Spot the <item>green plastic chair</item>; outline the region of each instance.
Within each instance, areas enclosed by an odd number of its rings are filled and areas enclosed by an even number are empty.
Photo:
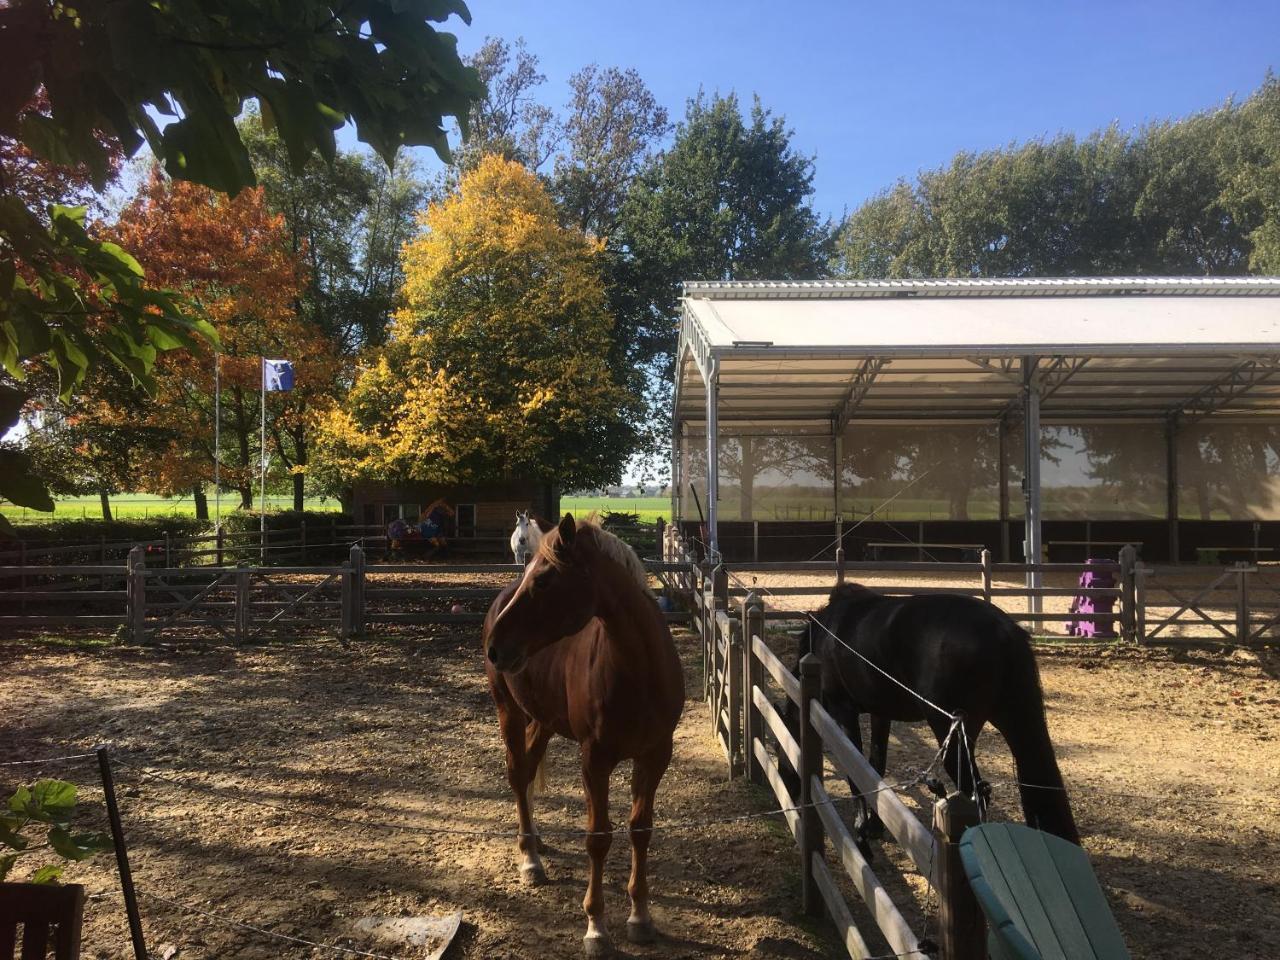
[[[992,960],[1130,960],[1130,955],[1085,852],[1079,847],[1052,835],[1015,823],[990,823],[968,828],[961,838],[960,853],[966,875],[989,924],[988,950]]]

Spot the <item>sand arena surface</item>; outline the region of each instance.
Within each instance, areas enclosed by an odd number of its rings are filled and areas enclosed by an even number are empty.
[[[480,663],[475,628],[441,627],[388,631],[350,648],[315,640],[257,646],[61,647],[31,642],[0,645],[0,759],[49,755],[110,740],[128,766],[117,770],[138,888],[286,934],[409,958],[414,951],[360,936],[355,926],[362,916],[413,916],[463,909],[464,927],[450,958],[579,956],[586,857],[580,838],[548,835],[550,885],[532,890],[519,885],[511,840],[432,833],[433,824],[490,831],[515,829],[500,740]],[[1280,955],[1280,667],[1253,654],[1041,648],[1050,724],[1087,847],[1135,958],[1225,956],[1262,960]],[[653,841],[651,879],[654,915],[666,938],[653,947],[620,946],[631,956],[807,958],[839,955],[830,926],[799,917],[797,859],[784,828],[776,818],[659,832]],[[699,654],[693,635],[679,631],[691,696],[676,742],[675,758],[658,796],[658,821],[699,820],[770,808],[771,797],[738,781],[731,784],[697,695]],[[173,945],[176,959],[334,956],[224,927],[143,898],[145,925],[153,953]],[[92,901],[86,914],[85,958],[128,957],[128,937],[109,856],[68,872],[105,899]],[[548,792],[538,803],[538,823],[548,831],[581,827],[583,806],[575,747],[559,740],[551,748]],[[877,846],[875,864],[919,933],[931,935],[935,906],[895,845]],[[988,733],[977,749],[986,776],[996,784],[996,816],[1018,816],[1009,758],[999,735]],[[934,751],[923,726],[898,725],[890,751],[890,780],[905,775]],[[607,871],[608,918],[620,941],[626,913],[627,843],[616,840]],[[229,791],[226,799],[140,776],[138,766],[193,784]],[[628,768],[613,781],[613,820],[626,822]],[[85,785],[96,781],[92,764],[61,770]],[[918,789],[907,802],[924,812],[931,799]],[[16,783],[14,768],[0,768],[0,787]],[[770,639],[784,652],[790,638],[780,632]],[[361,827],[368,820],[405,829]]]

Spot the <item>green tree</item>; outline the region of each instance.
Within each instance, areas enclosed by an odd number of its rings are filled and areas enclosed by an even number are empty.
[[[471,102],[484,92],[478,76],[458,59],[454,38],[431,27],[454,14],[470,19],[461,0],[407,3],[385,0],[340,5],[314,0],[266,6],[246,0],[178,0],[164,5],[138,0],[70,7],[41,0],[13,0],[0,8],[0,136],[19,143],[41,159],[67,166],[83,164],[99,187],[111,171],[112,140],[130,156],[147,142],[171,175],[233,193],[256,182],[249,157],[233,121],[248,100],[257,99],[298,167],[317,149],[326,159],[335,156],[334,130],[352,120],[361,138],[389,161],[406,144],[427,144],[447,157],[444,117],[464,119]],[[96,239],[85,228],[83,211],[55,206],[45,215],[17,195],[0,196],[0,361],[10,376],[21,380],[36,360],[56,370],[68,397],[97,359],[111,359],[145,383],[157,352],[211,338],[213,330],[170,295],[146,286],[138,262],[119,246]],[[6,461],[0,471],[0,496],[47,510],[48,494],[30,478],[28,464]],[[22,395],[5,386],[0,403],[6,428],[23,402]],[[161,128],[152,114],[173,118]]]
[[[315,461],[335,486],[359,479],[477,482],[510,477],[547,481],[578,488],[616,483],[633,445],[637,410],[614,380],[606,360],[613,323],[605,304],[598,267],[599,244],[580,231],[561,226],[552,200],[535,176],[516,163],[493,156],[462,176],[457,194],[432,205],[422,217],[423,233],[405,248],[405,305],[398,313],[389,342],[360,373],[348,397],[325,416],[316,442]]]
[[[610,306],[619,323],[618,340],[629,345],[628,363],[644,373],[650,424],[645,452],[660,453],[667,441],[671,374],[677,340],[680,285],[684,280],[817,279],[825,274],[829,253],[830,228],[811,208],[813,165],[811,159],[795,152],[783,118],[773,116],[756,100],[746,119],[735,96],[698,97],[688,102],[684,119],[676,127],[671,147],[648,161],[629,188],[609,244],[620,252],[610,265]]]

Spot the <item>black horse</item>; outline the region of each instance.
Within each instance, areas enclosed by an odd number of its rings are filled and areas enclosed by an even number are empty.
[[[872,742],[868,760],[882,776],[885,770],[890,721],[927,721],[941,748],[952,726],[951,718],[923,702],[906,687],[961,720],[966,743],[961,745],[959,733],[951,738],[943,758],[946,771],[962,792],[972,795],[986,789],[970,749],[988,721],[1007,739],[1015,762],[1026,823],[1078,844],[1079,838],[1047,728],[1042,689],[1028,634],[1005,613],[985,600],[955,595],[888,597],[852,583],[834,588],[825,607],[813,615],[802,635],[799,656],[812,652],[820,659],[822,704],[862,751],[859,714],[870,713]],[[864,810],[863,832],[873,836],[880,824]],[[799,711],[789,701],[787,719],[793,728]]]

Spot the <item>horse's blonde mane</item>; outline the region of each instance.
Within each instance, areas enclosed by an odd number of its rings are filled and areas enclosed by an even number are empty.
[[[600,552],[624,568],[641,589],[651,598],[655,596],[650,586],[648,572],[639,556],[627,543],[600,525],[593,514],[576,522],[577,535],[589,535]],[[547,534],[539,542],[536,554],[557,569],[563,565],[555,550],[560,538]]]

